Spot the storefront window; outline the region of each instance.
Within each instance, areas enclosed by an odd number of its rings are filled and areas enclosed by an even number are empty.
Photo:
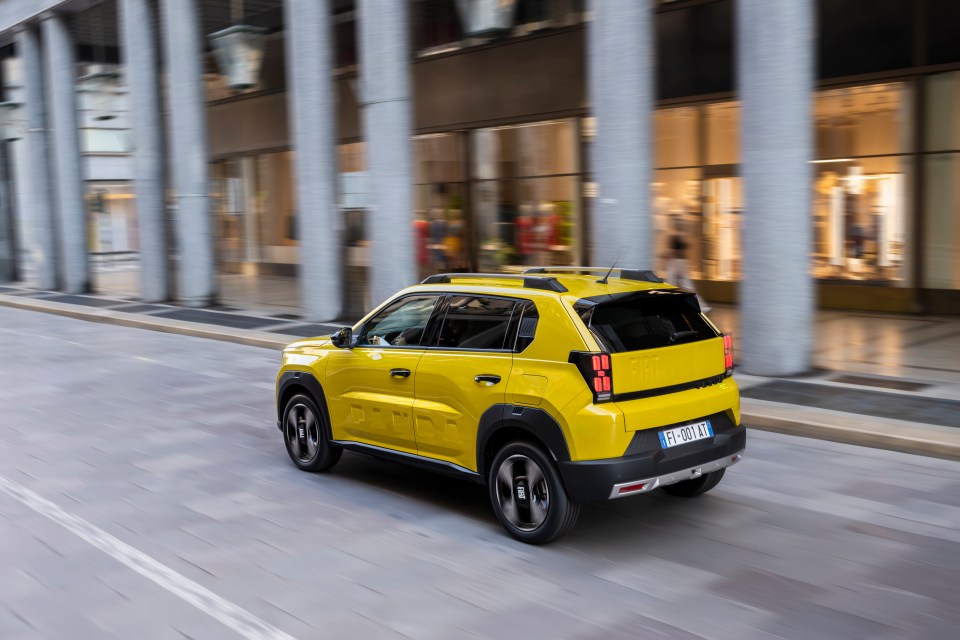
[[[704,232],[701,211],[701,168],[687,168],[685,169],[660,169],[655,171],[653,187],[653,213],[656,238],[655,270],[661,274],[665,274],[668,261],[673,255],[671,240],[674,236],[679,236],[687,246],[684,257],[686,258],[691,277],[700,279]]]
[[[740,242],[743,220],[743,208],[742,179],[738,176],[728,175],[706,176],[703,182],[703,270],[707,279],[727,281],[740,279],[741,252]]]
[[[926,60],[927,64],[934,64],[951,63],[960,60],[960,4],[954,0],[926,0],[926,41],[927,45]]]
[[[870,0],[869,4],[858,0],[817,0],[817,46],[818,78],[830,78],[862,74],[909,67],[912,61],[913,45],[913,6],[917,0]]]
[[[343,143],[337,146],[338,193],[342,227],[341,243],[343,272],[343,313],[349,317],[360,317],[368,311],[371,303],[369,296],[369,277],[370,255],[369,227],[370,221],[367,211],[370,199],[364,142]]]
[[[734,165],[740,162],[739,143],[739,135],[740,106],[738,102],[728,102],[709,105],[705,107],[706,127],[706,165]]]
[[[414,29],[413,39],[415,51],[420,55],[429,55],[459,48],[463,35],[454,0],[416,0],[413,5],[412,18]]]
[[[139,252],[139,243],[135,201],[131,183],[116,183],[88,182],[86,197],[88,216],[88,229],[89,249],[92,254],[111,255]]]
[[[817,92],[814,100],[815,154],[813,217],[813,272],[817,278],[907,282],[907,250],[911,225],[909,189],[913,167],[909,84],[892,83]],[[702,107],[660,110],[656,116],[656,164],[653,211],[657,240],[656,268],[663,270],[673,235],[684,236],[691,277],[722,281],[739,280],[741,273],[743,225],[750,222],[744,215],[743,181],[740,175],[740,104],[734,101]],[[960,151],[960,115],[946,95],[960,95],[960,80],[941,79],[931,93],[942,96],[928,106],[942,123],[927,143]],[[935,201],[952,198],[940,186]],[[944,176],[938,184],[953,184]]]
[[[816,143],[813,225],[813,269],[816,277],[860,280],[904,281],[905,275],[907,236],[909,225],[908,177],[911,173],[910,150],[910,123],[908,86],[903,82],[823,91],[816,96],[814,108]]]
[[[513,267],[573,264],[579,255],[577,242],[580,219],[579,193],[580,185],[577,125],[573,119],[523,125],[473,130],[472,135],[472,160],[473,196],[479,254],[478,259],[481,269],[492,271]]]
[[[345,5],[340,12],[336,10],[341,8],[338,2],[335,6],[335,11],[333,18],[334,46],[334,65],[339,69],[356,66],[358,57],[356,11],[355,7]]]
[[[956,249],[960,244],[960,72],[932,76],[927,79],[927,102],[925,151],[930,152],[923,157],[925,173],[925,227],[924,250],[925,267],[924,286],[939,289],[960,289],[960,260]]]
[[[414,138],[414,197],[414,219],[417,262],[421,277],[437,272],[467,271],[470,264],[469,220],[463,135],[459,133],[421,135]]]
[[[221,272],[268,275],[292,275],[299,259],[297,251],[296,214],[293,189],[291,152],[280,152],[225,160],[214,163],[212,169],[217,257]]]
[[[703,278],[724,281],[737,280],[740,276],[741,250],[740,241],[743,219],[743,184],[739,172],[740,152],[740,106],[737,101],[707,105],[704,110],[706,139],[705,144],[706,166],[704,172],[702,209],[703,213],[702,228],[703,237],[702,266]]]
[[[734,2],[730,0],[715,0],[708,2],[692,2],[669,6],[668,2],[657,8],[654,28],[657,72],[657,98],[667,99],[714,93],[729,92],[734,89]]]
[[[697,133],[699,118],[697,109],[693,107],[684,107],[671,109],[661,109],[656,112],[654,118],[655,146],[655,166],[659,168],[682,167],[690,167],[699,165],[697,142],[698,138]]]
[[[515,11],[515,24],[514,35],[521,35],[547,28],[555,28],[580,22],[583,18],[586,0],[517,0]]]
[[[244,209],[240,159],[231,159],[213,163],[211,175],[214,188],[212,194],[215,210],[215,237],[217,261],[221,271],[229,273],[240,271],[239,265],[245,257],[243,250],[244,241],[243,232],[246,227],[243,223]]]
[[[960,151],[960,73],[954,72],[931,76],[926,79],[927,107],[925,115],[927,127],[924,151]]]
[[[673,255],[671,240],[678,235],[687,247],[682,257],[686,257],[692,277],[700,277],[700,265],[702,254],[702,220],[700,202],[700,187],[701,173],[699,155],[699,110],[693,107],[658,110],[654,117],[655,157],[656,170],[652,187],[653,201],[652,205],[655,240],[654,268],[663,275],[669,260]]]
[[[292,187],[293,154],[289,152],[261,154],[256,157],[256,210],[260,223],[259,231],[260,257],[263,262],[292,265],[297,262],[297,230],[295,197]]]

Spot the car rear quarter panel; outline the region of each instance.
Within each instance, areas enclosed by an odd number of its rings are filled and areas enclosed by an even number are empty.
[[[507,400],[516,404],[541,407],[554,415],[559,408],[558,399],[569,398],[571,380],[566,355],[573,350],[581,350],[585,348],[584,340],[556,297],[538,296],[533,298],[539,317],[535,338],[523,352],[515,354],[513,358],[513,367],[507,391]]]
[[[615,403],[594,404],[591,392],[574,365],[569,365],[572,369],[571,380],[575,375],[579,382],[576,390],[568,396],[557,415],[567,441],[572,461],[612,458],[622,456],[632,437],[632,433],[626,432],[623,414]]]
[[[625,431],[622,413],[614,406],[593,405],[591,392],[576,366],[568,362],[569,352],[587,350],[589,346],[563,300],[553,295],[535,299],[540,317],[536,338],[526,350],[514,356],[513,368],[507,391],[507,401],[513,404],[539,407],[554,417],[563,432],[572,460],[614,457],[622,455],[631,438]]]

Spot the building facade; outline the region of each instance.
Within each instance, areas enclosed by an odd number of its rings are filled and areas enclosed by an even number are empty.
[[[528,266],[610,262],[620,256],[663,270],[674,235],[685,237],[691,274],[700,293],[711,302],[748,302],[761,320],[765,299],[781,310],[762,322],[809,322],[811,306],[933,313],[960,313],[960,5],[950,0],[515,0],[249,0],[234,4],[189,0],[46,1],[10,0],[0,8],[1,55],[28,64],[33,40],[50,59],[58,37],[69,39],[76,62],[122,64],[130,101],[131,178],[103,187],[133,205],[138,235],[125,246],[140,253],[144,274],[133,293],[154,301],[172,296],[189,304],[208,305],[229,278],[295,278],[305,316],[323,320],[352,315],[406,283],[436,271],[490,271]],[[207,36],[239,23],[263,30],[262,64],[251,87],[230,88]],[[42,170],[32,132],[12,146],[16,217],[34,232],[64,233],[56,215],[45,225],[34,197]],[[26,89],[22,101],[33,122],[70,107],[44,98],[38,115]],[[19,252],[25,262],[57,262],[57,256],[32,249]],[[32,248],[46,240],[21,233]],[[799,300],[776,298],[785,287]],[[83,205],[92,220],[96,205]]]

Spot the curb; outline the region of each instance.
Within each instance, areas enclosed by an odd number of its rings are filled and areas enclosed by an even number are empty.
[[[776,403],[765,403],[765,407],[776,407],[776,411],[768,412],[746,408],[742,410],[742,421],[748,428],[796,436],[951,460],[960,461],[960,430],[949,427],[941,427],[839,412],[811,409]],[[784,413],[806,413],[811,415],[792,417]],[[862,424],[841,424],[858,421]]]
[[[743,399],[742,421],[749,428],[797,436],[952,460],[960,460],[960,430],[808,408],[798,406]],[[45,313],[87,321],[215,340],[268,349],[279,350],[298,339],[292,336],[280,336],[266,332],[219,327],[184,321],[140,315],[100,308],[78,308],[71,304],[0,294],[0,306]]]
[[[101,308],[78,308],[74,305],[38,299],[26,299],[0,294],[0,306],[40,312],[87,321],[215,340],[262,348],[281,350],[288,344],[297,340],[295,336],[281,336],[266,332],[219,327],[172,319],[144,316]]]

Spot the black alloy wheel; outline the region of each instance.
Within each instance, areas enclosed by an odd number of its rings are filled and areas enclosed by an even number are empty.
[[[543,544],[559,538],[575,524],[581,506],[568,498],[555,464],[538,446],[525,442],[512,442],[499,451],[490,468],[487,479],[491,502],[498,519],[507,531],[518,540],[532,544]]]
[[[325,412],[321,412],[312,398],[299,393],[289,400],[284,411],[282,425],[287,452],[296,466],[304,471],[326,471],[338,462],[342,454],[342,449],[330,444],[327,437],[328,425]]]

